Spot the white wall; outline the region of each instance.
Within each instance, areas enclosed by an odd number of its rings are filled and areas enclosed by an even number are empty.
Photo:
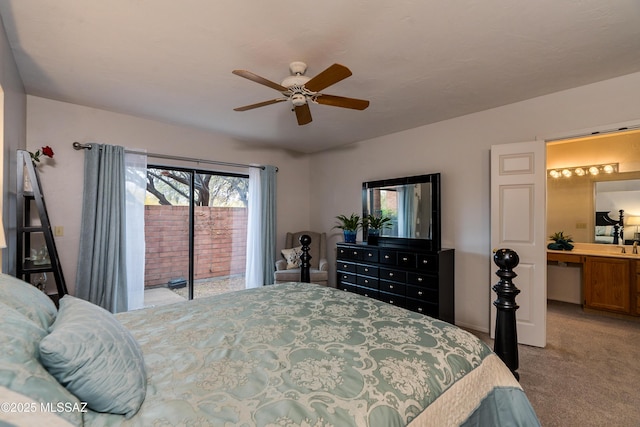
[[[496,298],[489,288],[498,280],[491,260],[490,233],[490,145],[550,138],[573,134],[578,130],[632,121],[640,121],[640,73],[626,76],[550,95],[353,144],[349,146],[313,155],[311,163],[311,173],[314,178],[314,196],[311,200],[311,224],[313,228],[328,230],[335,224],[334,217],[340,213],[361,212],[361,182],[370,180],[440,172],[442,176],[442,233],[443,247],[456,248],[455,286],[456,324],[488,332],[490,304]],[[342,238],[335,229],[329,240],[331,273],[330,278],[335,282],[335,243]]]
[[[0,90],[1,94],[0,119],[0,170],[2,196],[0,203],[0,210],[4,224],[8,248],[2,250],[2,272],[6,273],[15,274],[16,266],[15,240],[16,236],[16,199],[15,195],[16,183],[16,149],[25,147],[26,129],[26,97],[23,84],[6,36],[4,25],[0,19]]]
[[[72,147],[73,142],[93,142],[125,146],[129,148],[145,149],[149,152],[246,164],[257,163],[278,166],[277,186],[277,235],[282,237],[277,241],[279,251],[284,244],[285,231],[308,229],[310,216],[309,157],[297,156],[280,150],[251,148],[226,136],[194,129],[32,96],[27,96],[27,148],[31,151],[50,144],[55,153],[54,159],[45,161],[39,168],[48,211],[52,226],[64,226],[64,236],[55,238],[68,288],[72,294],[75,288],[75,280],[78,257],[84,156],[82,151],[75,151]],[[165,164],[181,165],[177,162],[161,161]],[[205,169],[213,169],[213,166],[201,165]],[[237,169],[227,169],[236,172],[244,172]]]

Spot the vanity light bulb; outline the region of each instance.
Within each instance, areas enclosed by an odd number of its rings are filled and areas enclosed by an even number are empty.
[[[574,171],[577,176],[584,176],[586,172],[585,171],[584,169],[580,168],[576,168],[575,171]]]
[[[562,175],[565,177],[569,177],[573,174],[572,173],[569,169],[565,169],[562,171]]]
[[[611,165],[605,165],[603,169],[604,172],[608,174],[613,173],[614,171],[614,167]]]
[[[562,175],[556,170],[551,170],[549,173],[552,178],[558,178]]]
[[[593,166],[589,168],[589,173],[592,175],[598,175],[599,171],[599,169],[595,166]]]

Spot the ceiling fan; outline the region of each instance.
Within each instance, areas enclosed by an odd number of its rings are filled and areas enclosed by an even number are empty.
[[[334,64],[312,78],[304,75],[308,66],[303,62],[296,61],[289,64],[291,75],[287,77],[279,84],[245,70],[233,70],[233,74],[243,77],[281,92],[282,97],[258,103],[236,108],[233,111],[245,111],[285,101],[290,101],[296,114],[298,125],[304,125],[310,123],[312,119],[308,102],[352,109],[363,110],[369,106],[369,101],[332,95],[321,93],[322,90],[352,75],[351,71],[345,66],[338,64]]]

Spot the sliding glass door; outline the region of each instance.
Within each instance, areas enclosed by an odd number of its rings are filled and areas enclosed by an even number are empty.
[[[248,175],[224,174],[201,170],[150,166],[147,171],[147,196],[145,204],[145,240],[146,248],[145,271],[145,288],[167,287],[184,298],[191,299],[243,288],[246,252]]]

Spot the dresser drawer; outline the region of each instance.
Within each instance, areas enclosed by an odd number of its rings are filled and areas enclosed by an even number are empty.
[[[338,274],[339,282],[342,283],[349,283],[354,285],[357,283],[356,280],[357,275],[350,273],[339,272]]]
[[[360,258],[362,261],[374,263],[378,263],[379,259],[379,251],[376,249],[371,249],[367,248],[362,250],[361,258]]]
[[[358,275],[364,275],[372,277],[378,277],[379,271],[378,267],[369,265],[364,265],[358,264],[360,265],[357,265],[356,271]]]
[[[405,304],[406,308],[412,311],[418,312],[431,317],[438,318],[439,316],[439,305],[430,303],[424,301],[409,299],[411,298],[407,298]]]
[[[422,286],[428,288],[432,288],[437,289],[439,285],[438,277],[434,275],[423,273],[417,273],[409,272],[408,275],[407,283],[414,285]]]
[[[379,278],[391,281],[406,283],[407,279],[407,272],[399,270],[392,269],[380,268],[379,271]]]
[[[372,298],[376,298],[376,300],[379,296],[379,291],[377,290],[358,286],[357,288],[356,286],[355,292],[361,295]]]
[[[344,247],[337,247],[337,260],[360,260],[362,256],[362,249],[358,248]]]
[[[379,295],[378,299],[387,303],[398,306],[403,307],[405,306],[406,301],[405,297],[397,295],[384,292],[380,292]]]
[[[412,268],[412,269],[416,268],[416,263],[417,257],[415,253],[398,252],[397,263],[397,265],[403,267],[408,268]]]
[[[366,276],[357,276],[357,284],[361,286],[374,289],[378,289],[379,283],[378,285],[378,280],[379,279]]]
[[[345,273],[356,273],[356,264],[339,260],[337,263],[337,268],[338,272]]]
[[[439,297],[438,290],[434,289],[430,289],[408,285],[406,288],[406,296],[411,298],[437,304],[439,301]]]
[[[401,295],[405,295],[406,285],[400,283],[381,280],[379,283],[379,289],[382,291]]]
[[[338,288],[344,290],[342,291],[346,291],[356,293],[357,287],[358,286],[353,285],[348,283],[342,282],[339,286]]]
[[[436,255],[422,254],[418,254],[417,259],[417,268],[424,270],[434,271],[438,271],[438,260]]]
[[[390,265],[397,265],[397,253],[396,251],[386,250],[379,250],[379,261],[381,264]]]

